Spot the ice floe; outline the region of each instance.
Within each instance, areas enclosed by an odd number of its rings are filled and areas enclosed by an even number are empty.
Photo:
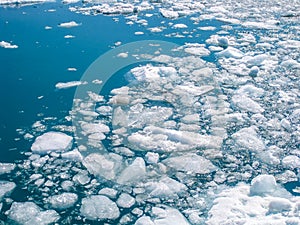
[[[70,28],[79,26],[82,25],[74,21],[69,21],[71,22],[67,22],[61,23],[57,26],[64,28]]]
[[[5,41],[1,41],[0,43],[0,47],[4,48],[13,49],[18,48],[18,45],[14,45],[10,43]]]
[[[81,85],[86,85],[87,83],[88,82],[80,81],[72,81],[68,82],[64,82],[66,83],[60,82],[58,83],[54,86],[58,89],[64,89],[74,87]],[[77,71],[72,68],[70,70],[70,68],[67,70],[72,71]]]
[[[48,152],[56,151],[61,152],[66,151],[71,149],[73,142],[73,138],[70,136],[66,134],[59,132],[47,132],[36,138],[34,142],[31,147],[32,152],[40,154],[45,154]]]

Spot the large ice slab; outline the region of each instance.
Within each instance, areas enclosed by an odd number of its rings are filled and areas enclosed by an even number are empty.
[[[64,209],[72,207],[76,202],[77,202],[78,198],[77,194],[73,193],[62,193],[62,194],[51,196],[46,200],[50,203],[50,204],[52,208],[61,210]]]
[[[87,218],[87,219],[94,220],[100,219],[101,220],[112,219],[116,219],[119,217],[120,213],[119,209],[115,203],[107,197],[106,196],[98,195],[92,195],[92,196],[84,198],[82,201],[82,207],[81,205],[80,211],[81,215]]]
[[[48,152],[61,152],[69,150],[72,147],[73,139],[72,137],[64,133],[60,132],[52,132],[52,131],[43,134],[35,139],[35,142],[32,144],[31,148],[32,152],[40,154],[45,154]]]
[[[50,210],[42,211],[41,208],[34,203],[32,202],[13,202],[10,209],[7,213],[9,218],[19,224],[26,225],[46,225],[55,223],[59,218],[59,216],[57,212],[53,210]]]
[[[4,174],[9,173],[15,169],[16,165],[13,163],[0,163],[0,175]]]
[[[177,171],[181,171],[186,173],[201,174],[205,174],[210,173],[216,170],[218,168],[215,166],[208,160],[203,157],[193,153],[189,153],[184,155],[178,156],[172,156],[164,160],[163,163],[167,165],[169,167]]]
[[[9,196],[12,192],[15,189],[16,185],[14,182],[4,181],[0,181],[0,201],[5,197]]]

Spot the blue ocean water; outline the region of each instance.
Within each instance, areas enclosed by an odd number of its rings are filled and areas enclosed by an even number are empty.
[[[21,152],[27,151],[30,147],[30,143],[21,139],[16,130],[28,128],[42,117],[52,117],[63,118],[71,108],[75,89],[56,90],[55,83],[79,80],[90,64],[99,56],[112,48],[115,42],[127,43],[140,40],[165,40],[181,45],[187,42],[203,42],[211,35],[212,31],[196,31],[200,34],[185,38],[165,37],[163,33],[152,33],[141,25],[127,25],[123,16],[88,16],[74,13],[69,11],[69,6],[58,3],[46,3],[48,4],[35,5],[18,8],[0,8],[0,40],[11,41],[20,47],[16,49],[10,49],[0,48],[0,80],[1,103],[0,122],[0,158],[2,162],[10,162],[22,158]],[[82,25],[70,29],[57,27],[60,23],[74,21]],[[147,20],[153,26],[159,26],[161,22],[158,13],[154,11],[154,15]],[[116,86],[121,86],[124,80],[117,78],[127,71],[122,71],[108,84]],[[217,27],[217,31],[224,23],[217,21],[205,21],[202,26],[211,25]],[[177,19],[178,23],[183,22],[193,29],[192,21],[186,18]],[[68,67],[74,67],[78,70],[74,72],[67,71]],[[137,31],[143,31],[144,35],[138,36],[133,34]],[[64,35],[75,35],[73,39],[65,39]],[[106,85],[106,92],[113,88]],[[53,27],[47,31],[46,26]],[[54,8],[55,11],[47,11]],[[206,60],[214,60],[212,57]]]

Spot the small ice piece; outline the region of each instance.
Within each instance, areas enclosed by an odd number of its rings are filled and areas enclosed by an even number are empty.
[[[290,155],[285,157],[282,159],[282,164],[284,168],[286,168],[295,169],[300,168],[300,158],[298,156],[294,155]]]
[[[143,216],[141,217],[136,221],[134,225],[155,225],[154,223],[149,216]]]
[[[16,165],[13,163],[0,163],[0,175],[4,174],[9,173],[15,169]]]
[[[77,202],[78,198],[77,194],[73,193],[62,193],[62,194],[51,196],[46,200],[50,203],[50,204],[52,208],[61,210],[66,209],[71,207]]]
[[[163,31],[163,29],[158,27],[153,27],[148,29],[153,33],[158,33]]]
[[[145,33],[141,31],[138,31],[133,34],[138,35],[143,35]]]
[[[9,211],[7,212],[8,218],[18,223],[18,224],[27,225],[46,225],[55,223],[59,218],[59,214],[54,210],[50,210],[42,211],[41,208],[34,203],[32,202],[13,202]]]
[[[203,157],[193,153],[189,153],[181,156],[172,156],[164,160],[163,163],[167,165],[169,167],[177,171],[181,171],[186,173],[199,174],[207,174],[212,172],[216,170],[217,168],[208,160]]]
[[[210,51],[204,47],[203,46],[199,46],[197,47],[189,47],[184,49],[185,52],[190,54],[199,56],[203,57],[201,56],[206,56],[210,55]]]
[[[178,18],[179,16],[178,12],[174,11],[161,8],[160,10],[159,10],[163,17],[167,18],[172,19]]]
[[[244,111],[254,113],[260,113],[264,112],[264,109],[256,102],[250,98],[244,95],[237,95],[237,94],[232,97],[232,102],[236,107],[242,111]]]
[[[152,164],[156,164],[159,160],[159,154],[157,153],[151,152],[147,152],[146,157],[145,155],[146,159],[145,157],[147,163]]]
[[[238,131],[232,135],[232,137],[235,141],[236,147],[240,149],[246,149],[255,152],[261,152],[265,150],[265,145],[263,141],[259,138],[256,129],[258,129],[254,126],[249,127],[243,128]]]
[[[64,38],[67,39],[71,39],[76,37],[73,35],[65,35]],[[70,71],[69,68],[68,70]],[[75,69],[75,71],[76,71],[76,70]]]
[[[173,28],[178,29],[184,29],[188,28],[188,26],[184,24],[180,23],[182,24],[175,24],[174,23]]]
[[[274,198],[271,202],[270,200],[269,207],[269,213],[280,213],[286,211],[290,211],[292,207],[292,206],[289,200],[288,200],[284,198]]]
[[[117,57],[122,58],[127,58],[128,57],[128,53],[126,52],[121,52],[123,53],[119,53],[117,56]]]
[[[61,156],[62,158],[67,159],[73,161],[77,161],[81,162],[83,160],[83,156],[81,154],[78,150],[79,149],[74,149],[74,150],[62,153]]]
[[[277,188],[277,186],[275,178],[273,175],[259,175],[253,179],[251,183],[250,191],[250,195],[255,196],[253,195],[261,196],[265,196],[265,195],[273,193]]]
[[[244,55],[244,53],[237,49],[233,47],[229,46],[229,47],[222,51],[215,54],[217,56],[221,58],[223,57],[224,58],[232,58],[239,59],[243,57]]]
[[[134,198],[130,195],[126,193],[122,193],[119,197],[116,203],[117,203],[118,206],[124,208],[131,208],[135,203],[135,198]]]
[[[17,45],[13,45],[8,42],[4,41],[1,41],[0,43],[0,47],[11,49],[18,48],[18,46]]]
[[[68,150],[72,147],[73,139],[72,137],[64,133],[60,132],[51,132],[53,131],[45,133],[44,134],[36,138],[34,143],[32,144],[31,148],[32,152],[39,154],[45,154],[52,151],[55,152],[63,152]]]
[[[84,185],[89,183],[91,178],[89,177],[88,172],[84,170],[85,171],[81,171],[76,174],[73,178],[72,180],[76,183],[82,185]]]
[[[49,30],[53,28],[50,26],[45,26],[44,30],[45,28],[45,30]]]
[[[64,4],[67,4],[76,3],[80,1],[81,0],[62,0],[63,5]]]
[[[15,188],[16,186],[16,184],[12,182],[6,181],[0,181],[0,201],[5,197],[10,195]]]
[[[80,210],[81,215],[85,217],[90,220],[97,220],[97,219],[101,220],[112,219],[116,219],[120,216],[120,212],[119,209],[115,203],[107,197],[106,196],[98,195],[94,195],[87,197],[82,200],[82,204]]]
[[[186,219],[177,209],[166,206],[163,206],[159,208],[157,207],[153,207],[152,210],[152,215],[153,213],[156,218],[154,220],[154,224],[157,225],[190,225],[188,221]]]
[[[264,61],[270,58],[270,56],[266,54],[258,54],[260,55],[256,55],[252,57],[247,57],[247,58],[246,62],[249,67],[255,66],[259,66],[263,65]]]
[[[77,70],[77,69],[73,67],[69,67],[67,70],[71,72],[76,72]]]
[[[122,171],[118,179],[117,180],[118,183],[123,184],[129,184],[140,181],[140,180],[144,178],[146,174],[146,169],[145,162],[142,157],[137,157],[129,166]]]
[[[79,26],[82,24],[79,24],[74,21],[70,21],[70,22],[61,23],[57,26],[59,27],[66,28],[70,28]]]
[[[81,85],[85,85],[88,83],[84,81],[71,81],[69,82],[60,82],[55,85],[56,88],[59,89],[64,89],[74,87]]]
[[[114,189],[110,188],[105,188],[101,189],[98,193],[99,195],[103,195],[108,197],[112,199],[115,199],[117,197],[118,191]]]
[[[227,37],[218,37],[217,42],[218,40],[218,45],[225,48],[226,47],[228,47],[229,43],[229,41]]]

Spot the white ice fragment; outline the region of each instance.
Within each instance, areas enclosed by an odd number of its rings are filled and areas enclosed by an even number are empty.
[[[227,37],[221,36],[223,37],[218,37],[217,42],[218,40],[218,45],[222,47],[228,47],[229,43],[229,41]]]
[[[119,53],[117,56],[117,57],[122,58],[127,58],[128,57],[128,53],[126,52],[121,52],[123,53]]]
[[[100,219],[98,220],[116,219],[120,216],[120,212],[119,209],[116,204],[107,197],[106,196],[98,195],[93,195],[88,197],[87,197],[82,200],[82,204],[80,210],[81,215],[85,217],[90,220],[95,220]]]
[[[123,184],[129,184],[133,183],[138,182],[143,179],[146,175],[146,169],[145,162],[142,157],[137,157],[131,164],[122,171],[117,180],[118,183]]]
[[[243,57],[244,55],[244,53],[237,49],[233,47],[230,46],[224,50],[220,52],[216,53],[216,57],[217,56],[221,58],[223,57],[224,58],[232,58],[239,59]]]
[[[264,112],[264,109],[255,101],[248,97],[244,95],[239,95],[237,94],[232,97],[232,102],[236,107],[242,111],[244,111],[254,113],[260,113]]]
[[[52,151],[57,152],[63,152],[68,150],[72,147],[73,139],[72,137],[64,133],[60,132],[51,132],[53,131],[45,133],[44,134],[36,138],[34,143],[32,144],[31,148],[32,152],[39,154],[45,154]]]
[[[18,48],[18,46],[17,45],[13,45],[8,42],[4,41],[1,41],[0,43],[0,47],[11,49]]]
[[[138,31],[133,34],[138,35],[143,35],[145,33],[141,31]]]
[[[45,28],[43,29],[47,30],[51,30],[53,28],[50,26],[45,26]]]
[[[106,188],[108,187],[101,189],[98,193],[99,195],[103,195],[108,197],[112,199],[115,199],[118,193],[118,191],[114,189],[110,188]]]
[[[163,163],[167,165],[169,167],[177,171],[181,171],[186,173],[199,174],[207,174],[212,172],[216,170],[217,168],[208,160],[203,157],[193,153],[189,153],[181,156],[172,156],[164,160]]]
[[[290,211],[292,207],[292,206],[289,200],[288,200],[284,198],[274,198],[272,199],[274,200],[270,201],[269,206],[269,213],[278,213],[286,211]]]
[[[13,163],[0,163],[0,175],[4,174],[9,173],[15,169],[16,165]]]
[[[50,210],[42,211],[40,207],[38,207],[35,203],[31,202],[13,202],[10,209],[7,213],[9,218],[19,224],[26,225],[46,225],[55,223],[59,218],[59,214],[55,211],[54,210]]]
[[[190,54],[199,56],[203,57],[201,56],[206,56],[210,55],[210,51],[204,47],[203,46],[199,46],[197,47],[189,47],[184,49],[185,52]]]
[[[159,11],[160,11],[160,12],[163,16],[163,17],[167,18],[172,19],[178,18],[179,16],[178,12],[174,11],[161,8]]]
[[[134,225],[155,225],[154,223],[149,216],[143,216],[141,217],[136,221]]]
[[[77,202],[78,198],[77,194],[73,193],[62,193],[62,194],[51,196],[46,200],[50,203],[50,204],[52,208],[61,210],[69,208],[73,206]]]
[[[243,128],[238,131],[232,135],[232,137],[235,141],[236,147],[240,149],[246,149],[255,152],[260,152],[264,150],[265,150],[265,145],[263,141],[259,138],[257,133],[256,131],[256,127],[252,126],[252,127]]]
[[[275,179],[273,175],[259,175],[252,180],[250,190],[250,195],[254,195],[263,196],[267,194],[272,194],[277,188],[276,180]]]
[[[166,206],[162,206],[161,208],[155,207],[152,208],[152,212],[156,217],[154,220],[154,224],[157,225],[189,225],[189,223],[186,219],[177,209]]]
[[[159,154],[157,153],[151,152],[147,152],[147,154],[145,156],[146,162],[150,164],[156,164],[159,160]]]
[[[267,54],[258,54],[260,55],[256,55],[251,57],[245,57],[246,59],[245,58],[247,65],[247,66],[251,67],[252,66],[259,66],[263,65],[264,61],[270,58],[271,57]]]
[[[72,39],[76,37],[73,35],[65,35],[64,38],[67,39]],[[68,71],[74,71],[78,70],[75,68],[75,70],[69,70],[69,69],[68,67]]]
[[[295,169],[300,168],[300,158],[298,156],[294,155],[290,155],[285,157],[282,159],[282,164],[284,168]]]
[[[158,33],[163,31],[163,29],[159,27],[153,27],[148,29],[150,30],[150,31],[154,33]]]
[[[80,1],[81,0],[62,0],[62,3],[67,4],[76,3]]]
[[[15,189],[16,185],[14,182],[4,181],[0,181],[0,201],[5,197],[9,196],[12,192]]]
[[[111,180],[115,178],[116,174],[116,173],[120,167],[122,162],[122,157],[120,156],[115,155],[111,154],[107,154],[103,155],[95,153],[93,153],[84,158],[83,165],[87,168],[90,173],[96,176],[105,178],[106,179]]]
[[[117,203],[118,206],[124,208],[131,208],[135,203],[135,198],[134,198],[130,195],[126,193],[122,193],[119,197],[116,203]]]
[[[79,26],[82,24],[79,24],[74,21],[70,21],[70,22],[61,23],[57,26],[59,27],[66,28],[70,28]]]
[[[62,153],[61,156],[62,158],[74,161],[79,161],[80,163],[83,159],[83,156],[81,154],[78,150],[79,149],[74,149],[74,150]]]
[[[292,123],[296,124],[300,122],[300,108],[296,109],[295,109],[290,116],[290,119]]]
[[[181,24],[175,24],[174,23],[173,28],[178,29],[184,29],[188,28],[188,26],[184,24],[180,23]]]
[[[69,82],[60,82],[55,85],[56,88],[59,89],[64,89],[74,87],[81,85],[85,85],[88,83],[84,81],[71,81]]]

